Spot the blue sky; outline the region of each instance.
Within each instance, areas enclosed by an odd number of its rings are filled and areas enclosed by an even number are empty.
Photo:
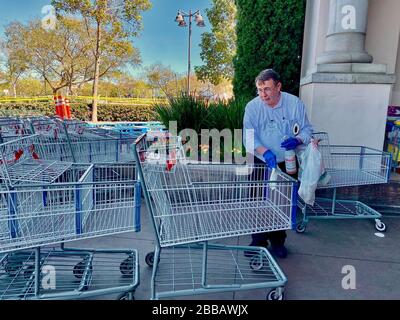
[[[181,73],[187,72],[188,43],[188,27],[184,28],[178,27],[174,20],[178,10],[181,9],[186,12],[193,11],[200,9],[206,24],[206,28],[200,28],[193,24],[192,27],[192,41],[191,58],[192,72],[194,66],[203,64],[200,58],[200,46],[201,32],[210,31],[210,25],[205,14],[204,9],[211,7],[211,0],[150,0],[153,8],[143,14],[144,29],[139,37],[133,39],[133,44],[140,50],[144,66],[159,62],[170,67],[175,71]],[[2,36],[4,25],[16,20],[21,22],[25,22],[31,19],[41,18],[45,15],[41,13],[42,7],[50,4],[50,0],[0,0],[0,36]],[[140,73],[140,70],[135,70],[134,74]]]

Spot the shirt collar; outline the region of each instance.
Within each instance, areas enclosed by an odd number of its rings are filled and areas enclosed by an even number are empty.
[[[280,94],[280,98],[278,104],[274,107],[272,108],[264,102],[262,101],[263,104],[271,110],[275,110],[280,108],[282,107],[283,93],[282,91]]]

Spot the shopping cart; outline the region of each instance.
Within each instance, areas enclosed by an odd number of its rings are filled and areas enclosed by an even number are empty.
[[[90,165],[86,167],[73,165],[53,182],[49,184],[16,184],[12,187],[7,188],[3,186],[0,192],[0,251],[4,252],[86,238],[98,236],[115,234],[130,231],[140,231],[140,211],[141,189],[139,181],[131,179],[135,171],[132,166],[120,167],[114,169],[110,166]],[[106,180],[104,176],[110,176],[114,171],[115,179]],[[116,177],[129,174],[130,179]]]
[[[140,216],[141,186],[136,177],[135,164],[81,164],[49,160],[53,155],[46,153],[51,149],[43,147],[47,138],[37,134],[0,144],[0,254],[6,254],[1,257],[0,272],[0,297],[8,299],[47,299],[87,297],[101,294],[119,292],[124,294],[123,298],[132,298],[134,289],[138,284],[138,260],[136,250],[57,250],[44,247],[74,240],[90,238],[140,230]],[[57,290],[46,289],[41,285],[46,276],[47,266],[55,268],[58,281],[63,283]],[[116,283],[111,276],[116,269],[120,278]],[[64,278],[69,278],[75,280],[64,285]]]
[[[73,162],[65,162],[54,159],[60,157],[58,148],[54,148],[53,140],[51,138],[37,134],[17,138],[1,144],[0,145],[0,179],[4,180],[9,186],[27,182],[36,183],[48,183],[52,182],[56,179],[72,166]]]
[[[47,119],[36,119],[30,121],[33,132],[42,134],[47,137],[48,141],[45,146],[49,149],[49,153],[55,156],[57,160],[84,163],[124,163],[133,162],[134,144],[135,139],[129,135],[115,134],[111,131],[97,128],[92,128],[84,122],[76,120],[65,120],[45,118]]]
[[[138,256],[136,250],[103,250],[71,249],[65,250],[58,248],[51,247],[49,248],[37,248],[9,253],[0,259],[0,300],[32,300],[43,299],[50,300],[91,298],[97,296],[109,294],[119,294],[117,300],[132,300],[135,290],[139,283],[139,273]]]
[[[159,139],[155,144],[143,143],[144,135],[137,140],[136,159],[146,201],[156,235],[156,249],[146,256],[146,263],[153,267],[151,299],[196,294],[254,289],[259,288],[273,288],[266,298],[271,299],[282,299],[284,286],[287,280],[285,276],[266,248],[258,247],[212,244],[207,241],[249,234],[289,229],[295,225],[297,182],[282,172],[278,172],[276,181],[268,181],[269,170],[264,166],[187,164],[180,140],[176,137],[167,136],[163,143]],[[256,168],[263,179],[257,179],[252,174]]]
[[[389,153],[362,146],[352,146],[330,145],[328,134],[324,132],[314,133],[314,139],[319,141],[319,149],[321,153],[326,173],[320,180],[316,189],[332,189],[332,198],[327,198],[317,197],[313,206],[307,205],[299,198],[298,205],[302,213],[302,217],[295,230],[300,233],[305,232],[307,223],[311,219],[374,219],[376,231],[386,231],[386,225],[381,220],[381,214],[363,203],[358,201],[348,200],[338,200],[336,197],[337,188],[343,187],[367,185],[388,183],[389,178],[391,161],[391,157]]]
[[[26,126],[24,122],[21,118],[5,117],[1,118],[0,119],[0,143],[3,143],[16,138],[17,137],[29,134],[33,134],[29,127]]]

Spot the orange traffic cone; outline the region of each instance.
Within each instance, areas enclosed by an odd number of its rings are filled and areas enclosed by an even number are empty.
[[[63,97],[61,97],[61,117],[62,119],[66,118],[66,107],[65,98]]]
[[[66,98],[65,101],[65,109],[66,113],[65,115],[67,119],[71,119],[70,101],[70,100]]]
[[[54,96],[55,112],[56,115],[59,116],[60,116],[61,112],[60,111],[60,101],[59,103],[61,96]]]

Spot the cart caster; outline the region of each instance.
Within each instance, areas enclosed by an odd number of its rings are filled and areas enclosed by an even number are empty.
[[[81,279],[83,277],[86,267],[86,262],[84,261],[80,261],[79,263],[74,266],[73,270],[73,274],[76,278]],[[89,269],[90,270],[92,270],[92,266],[90,264]]]
[[[151,267],[153,266],[154,262],[154,254],[155,256],[154,252],[150,252],[146,255],[145,260],[146,264]]]
[[[120,270],[121,274],[126,275],[131,275],[133,272],[133,258],[131,257],[129,257],[127,258],[121,262],[120,266]]]
[[[386,227],[385,223],[380,220],[376,220],[375,226],[376,230],[382,232],[386,231]]]
[[[132,292],[127,292],[120,294],[117,298],[117,300],[128,300],[132,301],[135,300],[134,293]]]
[[[276,295],[277,291],[277,289],[273,289],[268,293],[267,298],[267,300],[283,300],[284,296],[284,295],[283,291],[279,296]]]
[[[74,266],[73,271],[73,275],[77,278],[79,279],[82,278],[83,275],[85,270],[85,263],[84,261],[80,261],[79,263]]]
[[[263,262],[263,258],[261,254],[257,254],[257,255],[252,256],[250,262],[250,268],[254,271],[260,271],[263,267],[264,266]]]
[[[296,227],[296,232],[299,233],[304,233],[306,229],[306,224],[302,223],[300,225],[299,223]]]

